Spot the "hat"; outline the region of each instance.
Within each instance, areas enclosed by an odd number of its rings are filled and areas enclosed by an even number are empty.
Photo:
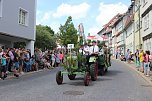
[[[92,41],[92,43],[96,43],[96,41]]]

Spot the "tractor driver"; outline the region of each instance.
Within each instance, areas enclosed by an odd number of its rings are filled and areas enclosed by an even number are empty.
[[[96,41],[92,41],[92,45],[89,49],[89,56],[87,58],[87,63],[89,66],[89,60],[91,56],[98,56],[99,51],[99,47],[97,46]]]
[[[96,41],[92,41],[92,45],[89,49],[89,55],[98,55],[99,51],[99,47],[97,46]]]

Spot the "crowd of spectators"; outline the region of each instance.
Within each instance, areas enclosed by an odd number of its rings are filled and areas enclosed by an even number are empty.
[[[145,76],[149,77],[150,75],[151,70],[152,72],[152,52],[148,50],[144,52],[141,48],[140,50],[137,49],[135,53],[133,53],[128,49],[125,55],[121,56],[120,54],[120,59],[123,61],[127,61],[125,62],[131,63],[132,61],[136,63],[137,70],[142,72],[142,74],[143,72]]]
[[[18,77],[22,74],[27,73],[25,72],[37,71],[41,69],[50,69],[59,66],[59,65],[63,60],[63,53],[61,51],[57,50],[51,50],[53,51],[47,50],[43,52],[39,49],[35,49],[34,55],[32,55],[30,50],[29,49],[19,48],[18,49],[14,48],[10,48],[4,49],[0,48],[0,78],[4,80],[6,78],[9,73],[14,73],[12,74],[16,77]]]

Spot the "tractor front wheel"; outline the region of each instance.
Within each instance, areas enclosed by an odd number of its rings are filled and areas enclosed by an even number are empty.
[[[97,71],[96,66],[95,64],[91,64],[90,67],[91,80],[94,81],[98,80],[97,79],[97,72],[96,69]]]
[[[90,76],[89,72],[86,72],[84,76],[84,82],[85,86],[88,86],[90,81]]]
[[[61,72],[62,71],[58,71],[56,75],[56,81],[58,85],[61,85],[63,81],[63,76]]]

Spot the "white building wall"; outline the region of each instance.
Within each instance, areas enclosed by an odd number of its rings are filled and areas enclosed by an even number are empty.
[[[133,31],[133,24],[132,24],[127,28],[126,33],[126,52],[128,48],[129,50],[130,48],[130,51],[134,53],[134,49],[133,44],[134,40]]]
[[[142,18],[142,23],[141,36],[142,38],[150,34],[151,32],[152,34],[152,9],[150,12],[143,17]],[[140,11],[141,15],[142,17],[142,15],[152,3],[152,0],[144,0],[139,1],[141,2],[141,7],[140,9],[141,13]],[[148,50],[152,51],[152,38],[150,39],[148,39],[143,42],[143,46],[144,50],[143,48],[144,51]],[[146,2],[144,3],[143,1],[144,1]],[[147,21],[147,25],[146,23]],[[146,25],[148,26],[145,26]]]
[[[14,42],[20,42],[35,41],[36,19],[36,0],[0,0],[1,1],[0,4],[0,40],[4,40],[1,44],[2,44],[8,47],[13,47],[12,44]],[[19,18],[22,18],[18,16],[21,15],[20,10],[20,9],[25,12],[26,12],[26,24],[21,24],[21,21],[19,24]],[[34,50],[34,46],[33,45],[31,42],[32,47],[29,49]],[[29,44],[26,45],[29,46]]]

